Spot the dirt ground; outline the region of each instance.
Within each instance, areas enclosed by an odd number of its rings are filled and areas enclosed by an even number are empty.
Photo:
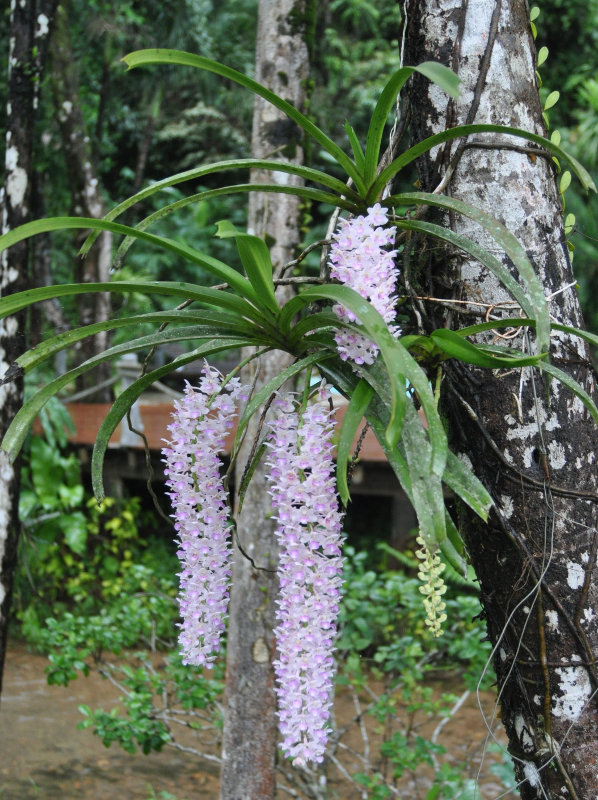
[[[23,644],[13,643],[8,652],[0,714],[0,800],[161,800],[173,795],[179,800],[218,800],[219,764],[200,762],[195,757],[167,748],[161,753],[131,755],[114,746],[108,749],[88,730],[77,730],[77,724],[82,718],[76,707],[81,704],[111,708],[116,705],[117,691],[98,675],[77,679],[68,688],[48,686],[44,674],[47,661],[45,657],[29,653]],[[457,716],[443,728],[441,740],[458,761],[468,760],[475,775],[485,731],[474,696],[469,697]],[[484,768],[482,800],[497,797],[503,789],[497,780]],[[331,796],[349,800],[361,796],[332,776]],[[349,699],[341,696],[335,708],[337,719],[351,712]],[[414,786],[401,800],[417,800],[419,793]],[[489,710],[493,698],[487,695],[483,700]]]

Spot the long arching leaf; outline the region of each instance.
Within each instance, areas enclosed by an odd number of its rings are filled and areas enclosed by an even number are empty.
[[[102,353],[87,360],[77,367],[60,376],[47,384],[25,403],[15,416],[10,425],[3,439],[1,447],[8,455],[11,461],[15,459],[35,418],[50,398],[78,377],[98,365],[116,356],[145,349],[160,344],[184,340],[193,337],[188,333],[183,333],[181,329],[174,331],[166,331],[141,338],[109,348]],[[239,347],[259,343],[254,340],[239,337],[235,346]],[[210,337],[209,342],[214,344],[214,338]]]
[[[562,370],[549,363],[544,362],[540,362],[537,366],[544,372],[550,375],[569,388],[584,404],[594,419],[598,424],[598,409],[590,396],[580,384],[568,374]]]
[[[304,306],[315,300],[328,299],[345,306],[351,310],[361,322],[365,334],[375,342],[378,346],[387,371],[391,392],[391,414],[386,434],[389,447],[395,445],[401,434],[406,404],[407,381],[411,385],[418,395],[428,423],[428,431],[432,445],[433,455],[432,463],[435,474],[442,475],[446,461],[447,444],[446,435],[437,411],[435,400],[426,375],[406,349],[390,333],[381,316],[368,301],[347,286],[328,285],[308,288],[286,303],[281,312],[279,322],[283,331],[288,328],[294,315]]]
[[[163,218],[171,215],[177,211],[192,204],[231,194],[253,192],[291,194],[314,202],[332,205],[355,213],[358,208],[357,204],[342,197],[307,187],[284,186],[276,184],[265,184],[251,183],[249,184],[241,184],[208,190],[180,199],[164,206],[142,220],[135,226],[135,230],[145,230]],[[118,248],[114,261],[114,266],[118,267],[122,262],[127,252],[135,241],[134,237],[126,237]]]
[[[373,111],[367,136],[365,152],[364,180],[367,187],[373,182],[378,164],[383,133],[390,112],[395,104],[397,96],[410,76],[416,71],[426,76],[453,97],[458,97],[459,77],[448,68],[439,63],[433,62],[425,62],[415,67],[407,66],[400,68],[393,73],[387,82],[379,98]],[[369,194],[369,200],[373,201],[379,199],[377,194],[374,198]]]
[[[457,199],[431,193],[415,192],[392,196],[385,201],[390,205],[429,205],[454,211],[479,223],[501,247],[517,269],[526,288],[536,321],[536,334],[539,354],[548,352],[549,348],[550,322],[548,306],[542,285],[521,243],[499,222],[489,214]]]
[[[359,202],[359,195],[351,188],[335,177],[309,167],[291,164],[280,161],[247,158],[222,161],[183,171],[151,184],[120,203],[107,213],[103,219],[112,221],[136,204],[143,201],[166,188],[190,181],[196,181],[205,176],[224,171],[258,169],[295,175],[306,181],[318,183],[345,197],[349,201]],[[93,231],[85,241],[80,251],[81,255],[86,254],[99,234]],[[210,197],[219,196],[213,192],[226,193],[235,187],[222,187],[221,189],[209,190]],[[326,198],[337,196],[322,193]],[[313,199],[309,193],[304,197]],[[330,202],[327,198],[321,202]],[[313,193],[318,190],[308,190]]]
[[[505,287],[528,315],[533,315],[535,311],[529,298],[522,287],[501,262],[484,248],[465,236],[456,233],[450,229],[437,224],[419,220],[400,220],[394,223],[399,230],[412,230],[427,234],[444,241],[466,252],[494,273]]]
[[[144,325],[150,323],[164,324],[169,323],[202,325],[206,327],[210,324],[214,330],[223,327],[234,335],[250,337],[255,333],[255,329],[248,323],[236,316],[209,311],[205,312],[181,311],[174,310],[150,313],[129,317],[117,318],[77,328],[57,335],[45,340],[18,358],[15,363],[26,373],[30,371],[59,352],[88,337],[104,331],[109,331],[124,327]]]
[[[248,299],[259,308],[260,301],[249,281],[232,268],[217,259],[202,254],[186,245],[120,224],[97,219],[72,217],[57,217],[34,221],[18,227],[0,237],[0,252],[14,244],[35,235],[57,230],[74,229],[93,229],[102,231],[106,230],[114,233],[141,239],[178,255],[184,259],[201,266],[221,281],[225,282],[242,296]]]
[[[202,69],[229,79],[263,98],[284,113],[298,125],[326,151],[328,152],[353,180],[358,191],[363,191],[364,187],[363,180],[354,163],[332,139],[292,105],[262,85],[238,71],[210,59],[200,56],[180,51],[164,49],[150,49],[132,52],[122,59],[130,69],[143,65],[160,64],[177,64]]]
[[[243,298],[228,292],[182,282],[158,281],[116,281],[108,283],[83,283],[58,285],[35,288],[0,298],[0,318],[12,315],[18,311],[35,303],[64,296],[102,292],[155,294],[180,298],[230,310],[242,318],[249,319],[260,324],[269,324],[262,314]]]
[[[424,153],[444,142],[473,134],[489,132],[509,135],[536,143],[567,163],[570,168],[578,178],[586,190],[596,191],[596,187],[589,173],[578,161],[553,142],[543,137],[521,129],[505,126],[486,124],[474,124],[454,127],[429,137],[413,146],[399,156],[379,174],[369,189],[367,202],[374,202],[379,196],[383,189],[402,169]]]
[[[350,495],[347,480],[347,468],[351,452],[353,440],[372,398],[374,390],[363,378],[357,385],[351,395],[344,417],[337,445],[337,464],[336,471],[338,491],[342,502],[346,506],[350,499]]]
[[[255,290],[260,296],[264,304],[276,315],[280,310],[275,295],[275,289],[273,279],[273,267],[269,249],[264,240],[258,237],[239,230],[228,220],[218,222],[216,236],[220,238],[234,238],[245,272]]]
[[[490,353],[487,348],[470,343],[456,332],[448,329],[439,329],[432,332],[430,337],[436,346],[451,358],[456,358],[463,362],[490,369],[509,369],[527,366],[537,366],[540,359],[546,356],[546,354],[539,356],[508,355],[502,348],[497,351],[502,355],[495,355],[497,348]]]

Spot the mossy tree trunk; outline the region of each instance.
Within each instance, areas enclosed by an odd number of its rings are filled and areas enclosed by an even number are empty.
[[[598,796],[598,604],[597,564],[598,438],[596,426],[581,402],[555,379],[547,385],[536,370],[486,372],[449,363],[445,372],[443,401],[455,448],[469,460],[496,500],[488,527],[463,512],[460,522],[481,585],[481,597],[494,650],[502,715],[523,798],[587,800]],[[455,70],[463,80],[462,97],[455,103],[421,79],[413,80],[410,90],[415,140],[464,122],[492,122],[544,133],[527,2],[520,0],[408,0],[405,64],[437,59]],[[518,140],[494,133],[471,137],[464,149],[456,142],[436,149],[419,164],[422,189],[432,192],[444,180],[444,192],[488,211],[506,225],[525,248],[545,288],[553,318],[566,325],[583,326],[562,223],[562,207],[551,155],[531,151]],[[420,294],[445,300],[419,302],[424,327],[480,322],[487,316],[517,316],[510,297],[491,274],[462,254],[446,251],[434,258],[424,246],[419,272]],[[596,391],[589,350],[581,339],[558,334],[552,338],[550,359],[592,394]],[[512,269],[512,265],[475,223],[452,214],[444,223],[483,244]],[[510,341],[511,346],[526,349],[533,345],[522,335]]]
[[[57,0],[12,0],[10,17],[6,129],[6,149],[3,179],[0,194],[0,232],[4,233],[28,221],[31,213],[34,129],[40,86]],[[6,648],[7,627],[18,538],[18,503],[20,460],[11,465],[5,453],[0,452],[0,689]],[[0,295],[4,296],[27,288],[29,247],[26,240],[0,255]],[[25,349],[25,314],[21,313],[4,319],[0,325],[0,375],[4,373]],[[18,379],[0,387],[0,439],[22,403],[23,381]]]

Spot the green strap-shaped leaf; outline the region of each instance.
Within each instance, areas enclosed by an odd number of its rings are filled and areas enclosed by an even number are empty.
[[[210,335],[208,326],[212,326],[212,330],[226,330],[236,335],[251,337],[256,331],[250,324],[230,314],[219,314],[212,312],[164,311],[113,319],[77,328],[60,334],[45,340],[18,358],[15,362],[27,373],[59,352],[88,337],[104,331],[109,331],[128,326],[137,326],[152,323],[163,324],[167,323],[204,325],[206,331],[206,335]]]
[[[192,329],[180,329],[172,331],[166,331],[141,338],[109,348],[102,353],[87,360],[77,367],[70,370],[47,384],[41,389],[29,400],[23,406],[17,413],[11,423],[3,439],[1,447],[8,455],[11,461],[15,459],[35,418],[50,398],[56,394],[80,375],[92,369],[96,366],[116,356],[149,348],[155,345],[179,341],[192,338]],[[241,342],[235,346],[256,345],[256,340],[248,340],[240,337],[234,341]],[[214,338],[210,336],[210,343],[214,343]]]
[[[465,339],[456,332],[448,329],[439,329],[432,332],[430,337],[436,346],[450,357],[480,367],[494,369],[514,368],[528,366],[537,366],[540,359],[545,357],[546,353],[539,356],[495,355],[482,345],[475,345]],[[499,352],[505,352],[502,347]]]
[[[112,435],[134,403],[148,387],[164,376],[175,371],[182,366],[212,354],[245,346],[246,340],[239,338],[231,338],[218,341],[210,340],[191,352],[174,358],[170,363],[153,370],[137,379],[120,394],[108,412],[100,427],[93,450],[91,467],[92,485],[94,493],[99,502],[104,498],[104,493],[102,476],[105,453]]]
[[[352,150],[356,166],[359,172],[363,174],[365,162],[364,152],[353,127],[346,120],[345,124],[345,128]]]
[[[443,480],[453,493],[463,501],[479,516],[485,521],[487,521],[490,508],[493,504],[493,499],[479,479],[474,474],[453,452],[449,451]]]
[[[549,349],[550,321],[548,306],[542,285],[521,243],[499,222],[489,214],[457,199],[431,193],[417,192],[397,195],[388,198],[386,202],[390,205],[428,205],[454,211],[479,223],[501,247],[517,269],[526,288],[536,321],[536,330],[538,353],[546,353]]]
[[[156,294],[181,298],[227,309],[237,314],[240,319],[246,318],[261,324],[269,324],[262,314],[244,299],[231,293],[182,282],[117,281],[106,283],[85,283],[56,285],[31,289],[0,298],[0,318],[6,317],[37,302],[65,296],[99,292]]]
[[[535,327],[535,320],[523,318],[504,318],[506,319],[496,320],[467,327],[456,331],[461,336],[470,336],[488,330],[503,328],[530,327]],[[598,348],[598,335],[575,327],[565,325],[551,321],[551,329],[567,333],[567,334],[581,338],[594,346]]]
[[[421,528],[421,535],[433,553],[435,546],[440,546],[446,537],[445,510],[441,476],[435,474],[432,468],[432,450],[430,442],[418,413],[410,402],[406,409],[406,416],[401,443],[404,449],[411,484],[412,500]]]
[[[456,74],[446,67],[438,63],[432,62],[425,62],[415,67],[401,67],[393,73],[384,87],[373,111],[367,136],[365,152],[364,181],[368,189],[374,180],[378,164],[383,133],[389,114],[395,103],[397,96],[404,85],[413,72],[417,71],[426,76],[452,96],[457,97],[460,80]],[[379,192],[374,196],[372,192],[368,192],[368,202],[373,202],[378,199]]]
[[[366,378],[377,392],[370,403],[365,416],[383,449],[390,464],[414,509],[425,541],[438,545],[447,561],[460,573],[466,574],[467,566],[463,556],[462,543],[449,515],[445,512],[444,523],[438,519],[437,505],[440,501],[436,486],[432,491],[434,512],[430,513],[427,505],[428,501],[424,487],[420,487],[417,493],[413,491],[411,471],[401,446],[388,447],[385,434],[390,409],[381,400],[386,394],[373,376],[369,373]],[[348,365],[336,359],[322,364],[318,369],[346,396],[350,396],[355,389],[358,378]],[[421,421],[412,420],[410,411],[407,426],[415,424],[422,430]],[[416,414],[415,409],[411,406],[412,413]]]
[[[285,186],[274,184],[267,184],[251,183],[234,185],[204,191],[191,196],[182,198],[159,209],[141,221],[135,226],[136,230],[146,230],[161,219],[174,213],[179,210],[192,204],[212,199],[218,197],[237,193],[260,192],[289,194],[318,203],[327,204],[353,212],[357,211],[359,205],[342,197],[307,187],[293,186]],[[114,265],[117,269],[121,264],[127,252],[135,241],[135,237],[126,237],[119,246],[114,261]],[[85,242],[82,250],[87,248]]]
[[[511,274],[509,270],[494,256],[481,246],[467,237],[456,233],[450,229],[436,224],[418,220],[401,220],[395,223],[397,228],[404,230],[412,230],[431,235],[436,238],[445,241],[469,254],[495,274],[501,282],[528,315],[533,315],[535,311],[529,298],[523,288]]]
[[[565,372],[551,364],[546,362],[540,362],[537,366],[544,372],[555,378],[570,389],[584,404],[592,416],[596,423],[598,423],[598,409],[590,396],[577,381]]]
[[[363,180],[355,165],[339,146],[309,119],[288,102],[251,78],[233,69],[208,58],[180,51],[164,49],[150,49],[133,52],[122,58],[129,68],[153,64],[177,64],[202,69],[229,79],[263,98],[284,113],[331,155],[334,159],[354,181],[358,192],[364,191]]]
[[[242,264],[249,279],[257,294],[262,298],[262,302],[275,314],[280,310],[274,294],[273,267],[269,249],[264,240],[258,237],[239,230],[228,220],[224,220],[217,223],[217,231],[216,236],[220,238],[234,238],[238,249]]]
[[[345,414],[339,436],[337,448],[337,464],[336,471],[338,492],[345,507],[350,500],[350,496],[347,479],[347,469],[354,438],[372,398],[374,389],[362,378],[352,392]]]
[[[589,173],[578,161],[553,142],[545,138],[521,129],[505,126],[486,124],[474,124],[454,127],[429,137],[410,148],[399,156],[387,167],[381,172],[368,190],[367,202],[374,202],[379,196],[383,189],[396,175],[401,170],[421,155],[436,146],[450,140],[480,133],[491,132],[502,134],[507,134],[536,143],[567,163],[582,184],[585,189],[596,191],[596,187]]]
[[[136,204],[143,201],[166,188],[190,181],[195,181],[208,175],[229,170],[259,169],[295,175],[305,180],[321,184],[337,193],[339,197],[343,195],[348,200],[359,201],[359,195],[351,188],[335,177],[311,168],[279,161],[248,158],[250,159],[237,159],[217,162],[181,172],[151,184],[120,203],[108,212],[103,219],[113,221],[130,208]],[[80,251],[81,255],[85,255],[89,250],[99,234],[93,231],[85,241]],[[217,190],[210,190],[210,197],[218,196],[215,192],[225,193],[235,187],[223,187]],[[311,195],[306,195],[307,199],[312,199]],[[330,202],[326,199],[321,202]]]
[[[265,441],[262,441],[255,449],[250,461],[245,468],[239,488],[238,495],[238,506],[237,513],[240,514],[243,506],[245,495],[255,471],[267,450],[267,445]]]
[[[391,392],[391,412],[387,432],[387,442],[391,447],[399,440],[403,423],[406,403],[407,381],[417,392],[428,423],[430,440],[433,448],[433,469],[436,474],[441,476],[444,470],[447,448],[446,435],[437,411],[435,400],[426,375],[401,343],[390,334],[383,319],[373,306],[348,286],[329,285],[318,287],[310,287],[288,302],[281,311],[279,322],[282,331],[285,332],[295,314],[304,306],[315,300],[326,299],[342,304],[351,310],[361,322],[365,335],[372,339],[379,348],[388,375]],[[339,320],[339,326],[344,326]]]
[[[85,229],[106,230],[117,234],[128,235],[141,239],[180,256],[184,259],[201,266],[221,281],[228,283],[233,289],[260,308],[260,301],[249,281],[232,268],[217,259],[202,254],[186,245],[120,224],[96,219],[72,217],[57,217],[34,221],[18,227],[0,237],[0,252],[14,244],[35,235],[56,230],[75,229]]]

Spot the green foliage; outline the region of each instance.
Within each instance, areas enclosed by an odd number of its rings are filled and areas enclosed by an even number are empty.
[[[107,499],[101,505],[85,496],[75,454],[65,455],[56,447],[37,436],[32,438],[24,468],[20,510],[24,533],[20,545],[20,558],[15,580],[14,609],[23,633],[31,640],[44,645],[45,618],[75,612],[81,619],[98,615],[97,625],[111,638],[112,615],[122,626],[133,643],[143,621],[152,619],[157,637],[169,637],[176,612],[174,600],[176,559],[172,548],[154,534],[147,538],[154,527],[152,518],[141,514],[139,498],[122,501]],[[102,648],[114,648],[115,641],[110,639],[101,643]]]
[[[339,625],[340,633],[337,648],[344,665],[342,681],[361,680],[367,671],[372,670],[376,673],[401,676],[401,681],[414,687],[425,682],[423,677],[437,669],[458,668],[468,688],[474,688],[490,655],[491,645],[485,641],[485,629],[480,619],[481,609],[477,595],[463,593],[462,587],[449,585],[445,600],[448,619],[442,638],[436,640],[425,625],[426,613],[422,603],[420,589],[421,583],[415,575],[418,565],[414,563],[413,577],[406,576],[404,570],[387,570],[380,572],[367,568],[368,553],[357,553],[347,546],[343,596]]]
[[[148,233],[147,228],[168,213],[186,206],[187,199],[168,204],[133,228],[113,221],[134,205],[184,181],[226,171],[259,166],[270,171],[288,173],[325,187],[325,191],[308,186],[233,184],[192,196],[193,201],[248,191],[292,192],[305,200],[320,200],[357,214],[378,201],[389,182],[422,153],[443,142],[473,133],[500,132],[531,141],[552,151],[588,189],[594,186],[586,170],[557,144],[529,132],[493,125],[467,125],[441,132],[406,150],[380,172],[378,168],[385,126],[398,92],[415,70],[455,97],[458,92],[458,79],[450,70],[433,62],[398,69],[390,75],[373,108],[364,146],[349,127],[354,161],[337,142],[291,104],[245,74],[212,59],[179,51],[163,49],[135,51],[124,58],[129,68],[154,65],[191,67],[223,77],[263,98],[287,115],[344,172],[354,188],[329,173],[282,162],[246,159],[210,165],[176,175],[142,191],[112,210],[104,221],[62,217],[29,223],[0,237],[2,250],[34,234],[63,229],[93,229],[81,252],[86,252],[102,229],[126,236],[121,253],[137,239],[193,264],[224,284],[214,291],[193,284],[153,281],[142,286],[145,292],[199,301],[204,308],[194,312],[196,326],[165,329],[111,348],[47,384],[18,413],[2,444],[14,458],[34,417],[57,391],[96,365],[125,352],[133,352],[169,342],[194,340],[195,349],[188,359],[252,344],[286,351],[299,360],[315,355],[321,374],[348,398],[366,381],[372,393],[366,410],[368,419],[417,514],[423,540],[432,552],[439,547],[453,567],[466,570],[457,531],[444,506],[443,480],[484,519],[491,505],[490,496],[471,473],[466,480],[455,477],[455,461],[449,459],[446,435],[429,384],[428,365],[419,362],[407,351],[411,343],[393,337],[375,308],[349,287],[329,284],[307,287],[280,309],[274,291],[273,268],[267,246],[256,237],[238,232],[230,222],[220,224],[220,237],[235,239],[243,271],[168,237]],[[454,332],[432,332],[431,352],[493,369],[535,365],[560,378],[559,372],[540,362],[548,352],[551,325],[546,298],[525,250],[504,227],[487,214],[450,197],[412,191],[384,199],[391,208],[407,210],[393,219],[397,227],[442,239],[473,255],[500,279],[530,319],[536,336],[536,354],[522,358],[510,349],[469,343]],[[339,359],[331,332],[338,327],[355,327],[328,314],[300,316],[312,302],[337,301],[352,311],[368,337],[377,344],[382,358],[371,368],[352,371]],[[515,278],[496,257],[479,246],[436,225],[411,219],[410,209],[423,205],[441,207],[475,220],[487,231],[510,259],[518,273]],[[110,433],[142,390],[166,372],[160,368],[136,381],[118,400],[99,434],[92,465],[94,491],[102,499],[101,468]],[[82,286],[71,285],[35,290],[1,300],[0,313],[6,315],[43,298],[103,289],[101,283]],[[24,371],[92,331],[78,330],[53,340],[16,362]],[[100,324],[103,330],[147,321],[136,316]],[[566,382],[598,418],[598,412],[588,395],[568,378]],[[141,286],[133,281],[131,285],[112,283],[113,291],[138,294]],[[420,405],[426,419],[426,428],[419,424],[413,403]],[[343,474],[339,482],[345,502],[348,497]],[[177,358],[165,371],[176,369]],[[342,458],[343,473],[348,462]]]

